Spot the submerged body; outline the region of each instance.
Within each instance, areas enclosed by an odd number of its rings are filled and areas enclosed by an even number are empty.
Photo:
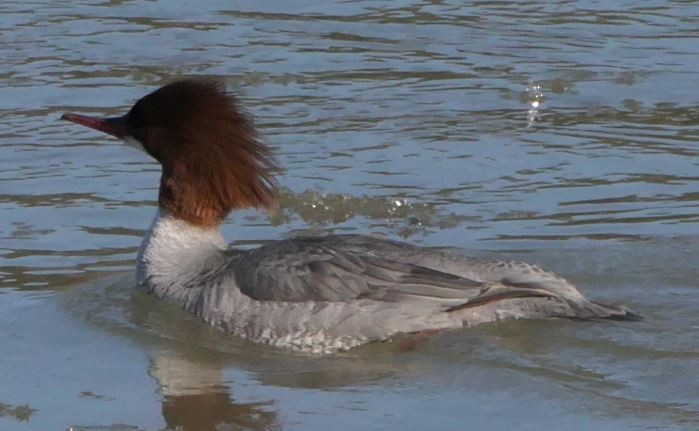
[[[346,349],[374,340],[386,340],[396,334],[462,327],[508,319],[535,318],[637,318],[629,309],[600,304],[586,299],[574,286],[554,274],[527,263],[470,258],[452,250],[423,248],[374,236],[349,235],[291,238],[246,251],[228,248],[220,233],[220,224],[231,211],[238,208],[268,208],[274,206],[276,165],[267,146],[258,141],[252,122],[223,87],[213,81],[183,80],[165,86],[139,100],[124,117],[101,119],[66,113],[62,118],[108,133],[146,151],[162,165],[158,212],[137,256],[137,276],[140,289],[181,307],[218,328],[251,341],[308,352],[328,353]]]

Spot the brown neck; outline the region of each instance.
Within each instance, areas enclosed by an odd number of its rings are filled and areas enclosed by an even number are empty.
[[[165,210],[170,214],[175,217],[197,226],[214,228],[221,224],[226,215],[220,208],[218,209],[210,202],[204,202],[199,199],[191,199],[187,197],[191,194],[171,182],[165,179],[161,180],[158,200],[159,207]]]
[[[198,174],[185,166],[181,166],[175,170],[164,169],[161,178],[158,201],[160,208],[164,209],[173,216],[194,225],[206,228],[213,228],[219,226],[233,209],[254,208],[260,208],[269,209],[274,207],[276,200],[275,191],[272,184],[266,176],[257,177],[252,175],[246,177],[224,181],[225,177]]]

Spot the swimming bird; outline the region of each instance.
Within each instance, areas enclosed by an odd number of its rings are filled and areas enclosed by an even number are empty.
[[[189,78],[172,82],[139,99],[123,117],[99,118],[64,113],[62,119],[104,132],[146,152],[162,166],[158,198],[158,210],[138,252],[136,270],[137,284],[142,291],[175,304],[225,332],[256,342],[305,352],[328,353],[344,350],[372,341],[388,340],[397,335],[465,327],[511,319],[572,318],[635,319],[639,316],[623,306],[608,305],[589,300],[564,278],[531,264],[513,261],[475,258],[444,249],[425,248],[373,235],[296,236],[249,250],[230,248],[221,235],[220,226],[231,211],[246,208],[272,208],[275,202],[277,164],[269,147],[258,138],[252,119],[222,83],[213,80]]]

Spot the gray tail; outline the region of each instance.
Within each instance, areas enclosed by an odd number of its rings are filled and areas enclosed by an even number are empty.
[[[569,301],[570,306],[574,311],[574,315],[564,317],[584,319],[605,319],[623,321],[639,321],[643,319],[643,316],[623,306],[609,305],[594,301],[587,300],[582,303]]]

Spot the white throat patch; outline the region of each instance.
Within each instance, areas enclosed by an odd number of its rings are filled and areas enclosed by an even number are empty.
[[[141,151],[145,153],[146,151],[142,144],[136,139],[132,137],[128,136],[124,137],[123,142],[128,146],[136,149]]]

